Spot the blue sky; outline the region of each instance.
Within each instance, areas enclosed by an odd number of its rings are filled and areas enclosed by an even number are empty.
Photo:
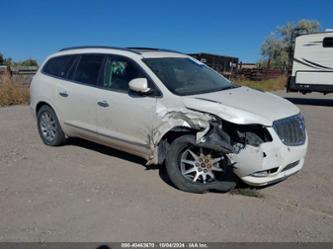
[[[64,47],[82,45],[142,46],[166,48],[187,52],[208,52],[239,57],[242,62],[255,62],[260,58],[259,49],[266,36],[278,26],[290,21],[296,21],[300,19],[315,19],[321,22],[322,28],[333,28],[333,0],[323,0],[315,1],[311,0],[247,1],[219,1],[210,0],[200,1],[180,0],[156,1],[148,0],[132,1],[128,0],[106,1],[101,0],[89,1],[72,1],[68,0],[42,1],[9,1],[1,0],[0,45],[0,51],[7,57],[11,57],[15,60],[22,60],[28,58],[35,58],[40,63],[48,55]]]

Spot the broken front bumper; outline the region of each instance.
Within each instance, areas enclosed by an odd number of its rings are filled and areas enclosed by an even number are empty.
[[[304,144],[297,146],[289,146],[284,144],[275,132],[273,128],[268,128],[273,140],[269,142],[264,143],[257,147],[246,145],[244,149],[241,149],[239,153],[230,155],[231,159],[235,164],[234,167],[235,167],[234,172],[241,180],[250,185],[261,186],[278,182],[297,172],[303,167],[308,145],[308,140],[307,136]]]
[[[262,186],[266,185],[271,184],[285,180],[285,179],[301,170],[304,164],[304,159],[302,159],[300,160],[295,162],[296,166],[288,170],[275,174],[269,175],[265,177],[248,176],[242,177],[241,178],[242,181],[250,185],[257,186]]]

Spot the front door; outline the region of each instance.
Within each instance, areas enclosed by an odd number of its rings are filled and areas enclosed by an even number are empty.
[[[155,115],[156,101],[156,97],[152,96],[145,96],[129,91],[128,82],[135,78],[140,78],[145,76],[141,68],[133,61],[126,57],[110,55],[106,58],[98,95],[97,106],[97,131],[103,141],[109,144],[115,145],[119,148],[137,155],[142,155],[148,153],[152,131],[153,120]]]

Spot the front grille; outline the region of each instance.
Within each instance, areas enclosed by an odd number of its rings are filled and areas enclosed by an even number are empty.
[[[273,123],[273,127],[276,132],[284,144],[290,146],[295,146],[305,144],[306,134],[303,115],[299,114],[297,115],[286,118],[274,121]]]

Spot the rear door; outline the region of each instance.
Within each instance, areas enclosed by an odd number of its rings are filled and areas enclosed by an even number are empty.
[[[67,80],[61,81],[57,88],[58,107],[61,109],[61,118],[65,131],[72,136],[78,136],[90,139],[95,140],[97,131],[96,126],[96,108],[98,89],[96,88],[100,73],[104,60],[105,56],[101,54],[83,54],[76,56],[74,65],[67,71]]]
[[[128,85],[129,81],[135,78],[141,78],[147,76],[142,69],[137,63],[126,57],[113,55],[108,55],[106,59],[99,90],[97,104],[97,129],[101,140],[108,144],[112,145],[129,152],[140,155],[147,153],[149,149],[150,140],[152,133],[152,129],[153,119],[155,115],[156,101],[156,93],[149,96],[141,95],[130,91]],[[149,82],[151,88],[155,87],[150,80]]]

